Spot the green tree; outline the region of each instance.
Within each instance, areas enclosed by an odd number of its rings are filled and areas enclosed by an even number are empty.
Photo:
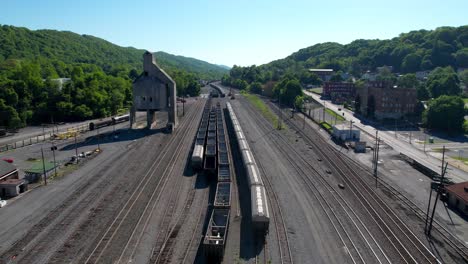
[[[430,73],[427,82],[426,80],[426,85],[430,93],[432,98],[436,98],[442,95],[459,95],[461,92],[459,85],[459,80],[457,75],[451,67],[447,67],[443,68],[439,67]]]
[[[287,82],[283,89],[281,89],[281,97],[282,103],[287,104],[285,105],[293,106],[295,102],[295,98],[298,96],[303,96],[302,87],[300,83],[297,79],[292,79]]]
[[[296,96],[294,104],[294,107],[299,110],[302,110],[304,103],[304,96]]]
[[[464,103],[461,97],[455,96],[451,96],[443,95],[438,98],[434,99],[429,102],[427,110],[423,113],[423,119],[425,123],[428,128],[442,130],[450,132],[453,131],[458,132],[462,131],[464,120]]]
[[[23,124],[17,112],[13,107],[6,105],[4,100],[0,98],[0,126],[2,126],[15,129],[20,127],[24,125]]]
[[[399,87],[410,88],[415,88],[419,85],[419,81],[417,79],[415,74],[406,74],[398,78],[397,84]]]
[[[402,65],[401,67],[403,72],[414,72],[419,71],[422,60],[421,56],[420,56],[416,54],[412,53],[407,55],[406,55],[404,59],[403,60]]]
[[[468,70],[465,70],[463,71],[459,74],[461,82],[462,81],[467,87],[468,85]]]
[[[459,50],[454,54],[456,62],[457,67],[464,68],[468,67],[468,48],[464,48],[460,50]]]
[[[259,82],[252,82],[254,83],[250,84],[249,88],[250,92],[258,94],[262,94],[262,84]]]
[[[89,118],[93,116],[93,112],[92,111],[88,106],[84,105],[79,105],[81,106],[76,106],[74,110],[74,115],[75,113],[76,117],[82,120],[88,119]]]

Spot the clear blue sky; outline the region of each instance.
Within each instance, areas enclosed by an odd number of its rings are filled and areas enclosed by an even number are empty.
[[[82,34],[90,34],[122,46],[131,46],[152,51],[164,51],[174,54],[192,57],[218,64],[233,65],[242,65],[261,64],[285,57],[297,50],[317,43],[331,41],[346,44],[355,39],[385,39],[394,37],[403,32],[420,29],[433,29],[440,26],[459,26],[468,24],[468,0],[415,0],[376,1],[372,0],[341,1],[287,0],[169,0],[165,1],[155,0],[126,1],[118,0],[81,0],[75,1],[53,0],[1,0],[0,23],[34,29],[48,29],[67,30]]]

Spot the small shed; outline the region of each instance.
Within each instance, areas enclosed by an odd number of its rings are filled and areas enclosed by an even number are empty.
[[[332,135],[337,139],[344,141],[360,141],[360,130],[354,127],[348,125],[342,124],[338,124],[333,126],[333,131]]]
[[[0,194],[2,198],[7,198],[14,197],[28,190],[28,186],[27,182],[23,179],[7,179],[9,180],[0,181]]]
[[[466,216],[468,216],[468,182],[463,182],[461,183],[453,184],[445,187],[445,188],[447,195],[447,200],[448,206],[455,209],[461,213]]]
[[[30,169],[25,170],[25,179],[30,183],[36,182],[43,177],[44,173],[44,167],[45,167],[46,177],[50,176],[53,172],[55,167],[53,162],[45,162],[45,166],[43,165],[42,161],[38,161],[33,164]]]
[[[356,153],[365,153],[366,151],[366,142],[364,141],[356,141],[354,144],[354,149]]]

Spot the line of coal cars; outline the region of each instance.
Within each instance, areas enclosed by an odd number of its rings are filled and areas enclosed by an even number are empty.
[[[217,181],[215,197],[211,207],[209,209],[211,212],[207,229],[203,241],[203,250],[207,259],[221,259],[224,254],[225,243],[228,231],[231,201],[231,184],[230,161],[226,139],[226,134],[223,119],[223,113],[219,103],[215,107],[211,107],[211,99],[209,99],[203,113],[196,137],[195,144],[191,159],[192,167],[194,170],[203,171],[205,175]]]
[[[227,104],[228,113],[232,123],[242,160],[246,173],[251,199],[251,219],[254,229],[258,232],[265,234],[268,230],[270,216],[267,201],[266,192],[260,173],[258,166],[254,158],[251,150],[243,132],[237,117],[229,101]]]
[[[209,259],[219,259],[223,257],[225,244],[228,232],[231,201],[231,171],[230,156],[227,141],[228,137],[224,126],[222,109],[218,104],[216,108],[211,108],[210,100],[204,111],[197,134],[194,148],[191,159],[193,169],[202,171],[208,176],[217,180],[216,190],[211,214],[206,233],[203,240],[203,245],[205,256]],[[251,198],[251,222],[257,235],[263,235],[268,232],[269,220],[269,214],[265,189],[260,174],[259,170],[241,128],[237,118],[232,109],[231,105],[227,102],[227,107],[234,131],[236,140],[242,157],[242,162],[246,172]]]

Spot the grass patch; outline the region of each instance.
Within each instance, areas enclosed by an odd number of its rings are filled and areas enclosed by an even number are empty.
[[[261,112],[264,117],[272,123],[274,127],[278,127],[278,117],[274,114],[273,114],[268,106],[256,95],[248,93],[244,91],[241,91],[241,94],[256,108]]]
[[[331,130],[333,130],[331,125],[329,123],[325,122],[321,122],[320,125],[321,126],[330,133],[334,132]]]
[[[323,93],[323,89],[322,87],[319,87],[315,88],[309,89],[310,92],[320,95]]]
[[[443,152],[443,148],[433,148],[432,150],[433,152],[442,153]],[[446,149],[445,152],[448,152],[450,150]]]
[[[345,119],[344,117],[330,109],[327,108],[325,111],[331,116],[332,116],[332,117],[337,119],[337,121],[344,121]]]
[[[468,158],[466,157],[461,157],[455,156],[451,158],[453,158],[453,159],[461,161],[465,163],[468,163]]]

